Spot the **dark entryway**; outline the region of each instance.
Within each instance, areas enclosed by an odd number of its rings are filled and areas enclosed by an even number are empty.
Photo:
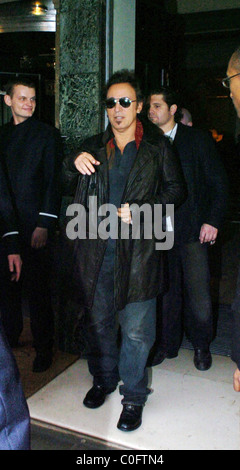
[[[13,76],[26,77],[31,77],[36,84],[37,90],[37,104],[36,113],[40,119],[53,125],[55,121],[55,98],[54,94],[55,80],[55,32],[38,32],[24,32],[4,33],[0,34],[0,89],[2,90],[5,83]],[[2,122],[5,122],[8,116],[2,107],[0,118]]]

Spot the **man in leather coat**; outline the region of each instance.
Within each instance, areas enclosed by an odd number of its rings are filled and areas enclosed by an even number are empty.
[[[142,97],[137,81],[133,74],[126,70],[115,73],[108,82],[106,92],[106,105],[109,123],[106,131],[87,140],[80,145],[80,155],[64,162],[64,181],[65,191],[72,194],[76,191],[74,201],[86,209],[87,227],[87,235],[72,241],[74,248],[73,282],[83,301],[85,309],[86,335],[88,343],[88,362],[89,370],[93,377],[93,386],[84,398],[84,405],[90,408],[97,408],[103,404],[107,395],[115,390],[120,379],[123,409],[117,427],[124,431],[132,431],[141,425],[142,410],[149,393],[146,363],[155,335],[156,307],[156,296],[162,292],[165,274],[164,251],[156,249],[156,240],[154,236],[145,238],[140,223],[140,235],[137,239],[130,235],[134,229],[134,208],[146,203],[150,209],[161,203],[164,212],[167,204],[181,205],[185,197],[185,184],[179,163],[166,139],[161,134],[149,121],[143,122],[138,118],[142,108]],[[129,227],[129,237],[114,236],[111,227],[109,237],[101,236],[101,226],[102,218],[99,214],[103,207],[109,204],[109,209],[115,206],[115,211],[112,215],[112,223],[116,222],[116,214],[118,227]],[[97,230],[91,230],[90,195],[97,201]],[[121,344],[118,350],[116,316],[121,328]],[[71,231],[67,230],[67,235],[71,237]]]

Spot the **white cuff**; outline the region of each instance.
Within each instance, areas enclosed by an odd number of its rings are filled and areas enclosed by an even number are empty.
[[[3,235],[2,238],[6,237],[6,236],[19,234],[19,232],[18,231],[14,231],[12,232],[8,232]]]
[[[53,214],[46,213],[40,212],[39,215],[46,216],[54,218],[58,218],[58,216]]]

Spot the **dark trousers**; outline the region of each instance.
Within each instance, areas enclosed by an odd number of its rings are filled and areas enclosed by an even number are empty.
[[[33,345],[37,352],[43,353],[51,351],[53,345],[54,325],[54,317],[51,302],[51,281],[52,249],[50,246],[39,250],[35,250],[27,246],[22,247],[21,253],[23,264],[19,282],[11,282],[8,269],[6,253],[2,244],[1,246],[0,277],[0,281],[2,292],[0,299],[0,310],[3,325],[10,345],[17,343],[23,328],[23,301],[24,299],[29,309],[31,329],[33,337]]]
[[[120,393],[123,397],[122,403],[141,405],[145,403],[149,391],[148,386],[148,373],[146,367],[146,362],[151,348],[155,340],[156,322],[156,299],[128,304],[123,310],[117,312],[114,305],[114,257],[110,255],[105,257],[96,288],[93,306],[91,312],[86,314],[86,337],[88,345],[88,350],[87,354],[89,370],[93,376],[95,385],[101,384],[110,390],[114,390],[121,379],[123,383],[120,387]],[[121,328],[121,344],[118,348],[118,323]]]
[[[208,347],[213,337],[213,324],[212,305],[210,293],[210,275],[209,271],[207,246],[198,242],[193,242],[174,246],[168,253],[169,273],[169,290],[159,302],[158,309],[158,315],[157,338],[154,348],[159,351],[174,355],[180,348],[184,331],[191,342],[194,348],[203,348]]]
[[[17,366],[6,338],[4,330],[0,320],[0,450],[30,450],[30,420],[29,413],[25,397],[24,396]]]

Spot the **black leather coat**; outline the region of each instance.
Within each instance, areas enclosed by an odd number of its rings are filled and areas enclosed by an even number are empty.
[[[166,138],[162,136],[158,128],[147,120],[143,125],[143,137],[139,147],[135,161],[128,178],[122,198],[122,204],[126,202],[142,204],[147,203],[152,206],[159,203],[163,205],[163,209],[166,204],[174,204],[178,206],[185,200],[186,194],[185,183],[179,161]],[[119,238],[116,242],[115,261],[115,305],[118,310],[122,309],[127,303],[147,300],[157,296],[164,289],[165,271],[164,252],[156,249],[156,238],[146,239],[141,235],[140,239],[123,239]],[[97,196],[98,207],[108,202],[108,164],[106,152],[106,144],[113,136],[110,125],[105,132],[87,139],[79,148],[79,153],[86,150],[97,158],[101,163],[91,176],[79,174],[73,164],[74,158],[65,160],[63,167],[63,184],[65,193],[69,195],[75,193],[74,201],[88,208],[88,196]],[[69,248],[72,254],[71,276],[74,287],[87,308],[91,308],[99,272],[103,259],[107,241],[100,238],[93,239],[85,238],[72,241],[65,238],[66,245],[65,256],[70,267]],[[65,225],[70,219],[66,218]]]

